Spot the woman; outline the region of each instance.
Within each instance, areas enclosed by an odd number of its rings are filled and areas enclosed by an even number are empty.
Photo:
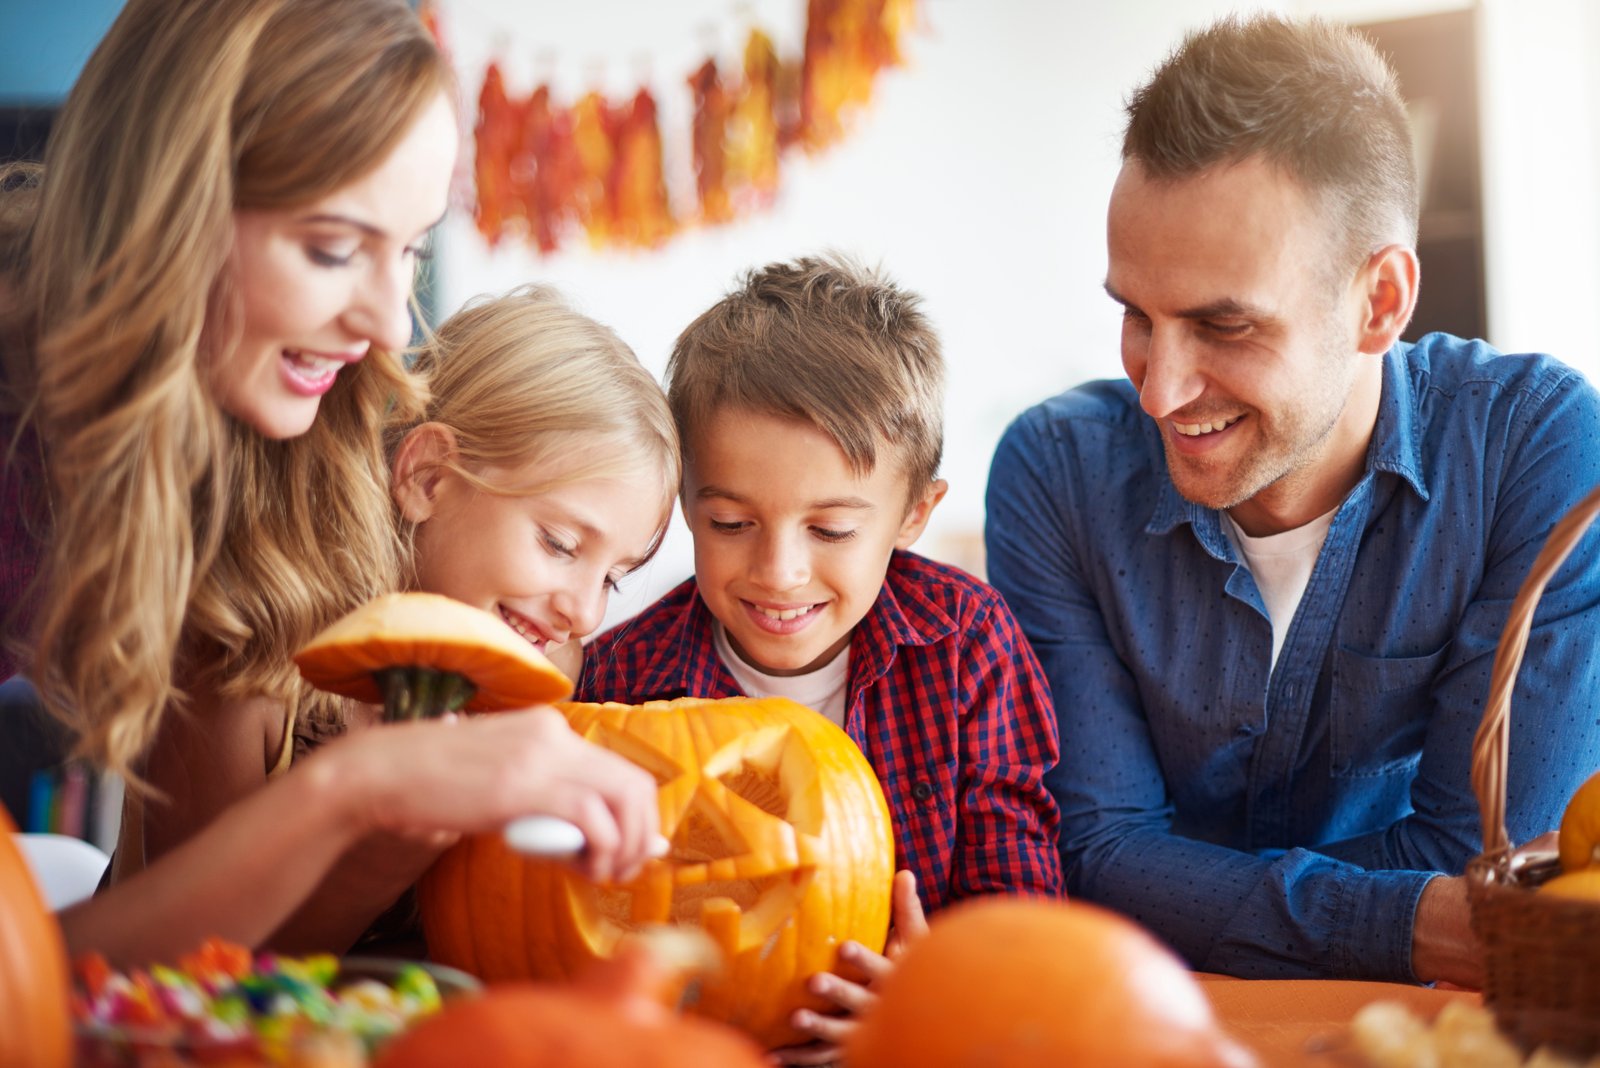
[[[369,596],[398,586],[400,552],[389,517],[379,425],[386,408],[417,409],[421,399],[396,356],[412,333],[407,301],[420,244],[444,210],[458,137],[450,76],[442,56],[402,0],[130,0],[86,67],[60,116],[39,175],[4,193],[0,336],[7,389],[0,415],[8,451],[0,503],[15,520],[0,548],[14,586],[34,573],[6,624],[7,645],[27,668],[48,708],[77,731],[82,752],[141,787],[182,784],[183,768],[162,765],[162,724],[224,704],[286,743],[289,711],[314,705],[288,658],[314,632]],[[360,733],[245,798],[157,863],[62,917],[69,943],[127,963],[182,950],[207,933],[260,944],[352,844],[375,829],[423,838],[495,826],[520,813],[545,810],[580,823],[596,869],[628,871],[645,856],[655,824],[653,781],[645,773],[572,737],[552,711]],[[139,871],[144,838],[136,810],[118,854],[119,875]]]

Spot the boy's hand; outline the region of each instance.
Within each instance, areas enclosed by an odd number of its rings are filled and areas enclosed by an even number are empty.
[[[877,995],[873,988],[890,973],[903,950],[927,931],[927,923],[917,894],[914,874],[903,869],[895,874],[892,892],[892,924],[884,955],[851,940],[840,945],[839,956],[842,967],[835,973],[817,973],[808,982],[808,990],[833,1004],[834,1011],[818,1012],[806,1009],[797,1010],[792,1020],[794,1027],[813,1037],[811,1042],[770,1050],[769,1057],[774,1064],[797,1065],[828,1065],[839,1061],[844,1043],[859,1024],[856,1017],[876,1003]]]

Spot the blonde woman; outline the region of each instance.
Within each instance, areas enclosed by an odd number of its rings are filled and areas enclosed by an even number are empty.
[[[6,461],[0,489],[0,593],[6,593],[6,672],[26,668],[50,710],[76,730],[83,753],[153,789],[145,812],[175,811],[190,774],[168,740],[175,723],[205,734],[207,716],[227,716],[228,740],[254,729],[284,752],[292,711],[308,703],[287,654],[345,609],[399,580],[378,423],[384,410],[416,411],[421,398],[395,356],[411,336],[407,300],[420,244],[444,210],[458,134],[450,72],[403,0],[130,0],[86,67],[58,120],[41,175],[7,176],[0,212],[0,336],[5,384],[0,410]],[[247,796],[207,798],[223,816],[140,872],[144,844],[175,845],[136,818],[126,830],[118,872],[133,875],[62,917],[70,944],[126,962],[167,955],[214,933],[253,945],[265,941],[350,846],[375,830],[422,837],[492,826],[529,811],[574,818],[590,836],[596,863],[626,871],[642,858],[654,826],[653,784],[645,773],[573,738],[550,709],[489,721],[364,732]]]

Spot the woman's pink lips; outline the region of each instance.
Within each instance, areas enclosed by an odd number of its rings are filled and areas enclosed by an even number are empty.
[[[285,384],[293,393],[308,397],[319,397],[331,389],[342,367],[336,367],[315,375],[308,374],[297,365],[293,355],[297,354],[341,361],[346,366],[359,362],[366,354],[367,348],[358,351],[342,353],[315,353],[308,350],[285,350],[280,359]]]

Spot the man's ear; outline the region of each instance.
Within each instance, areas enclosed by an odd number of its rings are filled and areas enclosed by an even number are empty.
[[[456,438],[452,429],[440,423],[430,422],[419,425],[407,433],[396,452],[391,469],[391,493],[402,515],[412,523],[421,524],[434,516],[438,503],[438,489],[448,462],[454,458],[457,447]]]
[[[1409,323],[1415,308],[1420,277],[1420,265],[1415,251],[1407,245],[1393,244],[1379,249],[1369,257],[1358,278],[1363,300],[1358,350],[1369,355],[1381,355],[1394,345]]]
[[[942,479],[935,479],[930,481],[908,511],[896,538],[895,547],[904,550],[909,548],[923,533],[935,507],[944,497],[948,490],[948,483]]]

